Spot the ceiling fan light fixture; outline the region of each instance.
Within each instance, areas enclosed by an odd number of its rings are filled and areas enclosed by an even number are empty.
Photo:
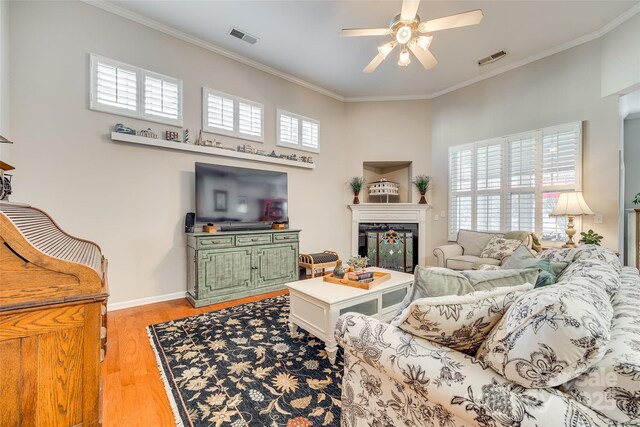
[[[409,26],[405,25],[400,27],[399,27],[396,33],[396,41],[401,44],[405,44],[411,39],[412,35],[412,30]]]
[[[401,51],[398,63],[399,66],[403,66],[404,67],[408,66],[411,62],[409,51],[405,48]]]
[[[425,51],[427,51],[432,41],[433,37],[434,36],[421,36],[417,38],[417,45]]]
[[[378,47],[378,52],[386,59],[387,55],[394,49],[397,44],[398,43],[394,40],[383,45]]]

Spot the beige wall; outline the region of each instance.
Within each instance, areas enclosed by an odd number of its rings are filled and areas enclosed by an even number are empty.
[[[640,14],[637,14],[607,34],[602,39],[602,73],[601,80],[602,84],[601,91],[602,97],[614,94],[624,94],[640,88],[640,47]]]
[[[637,166],[640,161],[640,117],[635,118],[630,118],[624,121],[624,150],[625,172],[625,192],[624,203],[625,209],[638,208],[632,202],[636,194],[640,193],[640,168]]]
[[[430,101],[347,104],[336,100],[80,2],[16,2],[11,5],[12,135],[18,143],[11,150],[16,169],[13,201],[27,202],[45,210],[69,233],[98,242],[110,261],[111,304],[178,294],[185,291],[184,213],[194,210],[194,162],[208,162],[288,172],[291,228],[302,228],[300,251],[334,249],[345,257],[350,253],[350,212],[347,206],[353,198],[347,186],[348,178],[361,173],[363,160],[414,160],[419,173],[429,173]],[[201,122],[201,86],[211,87],[265,104],[266,143],[251,145],[281,152],[295,152],[275,147],[275,110],[280,107],[321,121],[321,154],[314,155],[316,170],[310,170],[111,142],[108,134],[115,123],[161,131],[171,127],[88,110],[89,53],[94,53],[184,80],[184,124],[195,138]],[[245,141],[215,136],[226,145],[234,146]]]
[[[593,217],[586,217],[584,227],[592,228],[604,236],[603,245],[614,248],[618,248],[618,143],[620,135],[617,97],[602,98],[600,90],[601,74],[600,40],[596,40],[434,99],[432,107],[432,172],[437,177],[446,177],[448,172],[448,150],[450,146],[576,121],[584,121],[583,134],[583,190],[585,199],[593,211],[604,216],[604,224],[593,224]],[[434,212],[447,209],[448,197],[446,184],[435,188],[432,196]],[[432,246],[447,242],[446,221],[440,221],[432,236]]]

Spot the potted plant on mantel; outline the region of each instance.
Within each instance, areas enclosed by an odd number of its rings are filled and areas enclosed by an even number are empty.
[[[351,188],[354,195],[353,204],[359,204],[359,194],[364,184],[364,180],[363,177],[357,176],[356,177],[352,177],[349,182],[349,184]]]
[[[421,197],[418,204],[427,204],[427,201],[425,197],[426,192],[430,189],[430,176],[424,175],[419,175],[414,178],[413,183],[416,187],[420,193]]]

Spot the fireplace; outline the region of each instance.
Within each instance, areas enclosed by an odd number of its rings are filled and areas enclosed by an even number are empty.
[[[359,223],[358,254],[369,258],[369,265],[397,271],[412,273],[418,262],[418,247],[419,240],[417,223]]]
[[[393,228],[395,232],[399,230],[405,233],[398,237],[406,241],[406,232],[410,232],[412,256],[410,262],[412,270],[417,265],[426,265],[426,244],[427,226],[426,215],[429,205],[422,205],[410,203],[365,203],[354,205],[348,205],[352,212],[352,242],[351,251],[352,255],[362,254],[367,256],[368,252],[361,252],[361,237],[367,238],[367,231],[372,232],[380,231],[384,233]],[[378,234],[377,238],[385,238]],[[405,268],[404,261],[402,267]]]

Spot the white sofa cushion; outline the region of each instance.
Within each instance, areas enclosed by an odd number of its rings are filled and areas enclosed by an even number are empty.
[[[558,386],[578,376],[586,371],[603,357],[610,337],[610,327],[613,311],[609,298],[605,291],[590,278],[575,278],[569,283],[539,288],[527,293],[512,305],[478,350],[477,357],[506,378],[520,385],[531,388],[542,388]]]
[[[448,258],[446,261],[446,268],[457,270],[471,270],[475,262],[481,258],[475,255],[462,255],[457,257]]]
[[[464,250],[464,255],[472,255],[479,257],[482,251],[493,236],[503,236],[499,233],[491,233],[460,229],[458,233],[456,241]]]
[[[414,301],[397,317],[391,322],[391,326],[397,326],[405,331],[436,343],[471,355],[475,353],[488,334],[503,315],[508,307],[515,301],[517,297],[533,288],[533,284],[527,283],[522,285],[498,288],[486,291],[473,292],[466,295],[452,295],[439,297],[418,299]]]

